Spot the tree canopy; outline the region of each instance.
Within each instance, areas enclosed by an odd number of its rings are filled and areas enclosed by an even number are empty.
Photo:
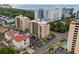
[[[63,33],[69,30],[69,25],[71,21],[71,19],[64,19],[66,20],[61,20],[48,23],[50,24],[50,30],[52,31],[59,32]]]
[[[25,10],[21,9],[9,8],[0,8],[0,14],[3,15],[11,17],[15,18],[13,17],[20,15],[26,16],[30,18],[32,21],[34,18],[34,11],[32,10]]]
[[[15,50],[11,48],[0,48],[0,54],[14,54],[15,52]]]

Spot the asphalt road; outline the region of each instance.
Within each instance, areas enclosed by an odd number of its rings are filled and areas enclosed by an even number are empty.
[[[54,44],[60,40],[60,37],[59,36],[57,37],[51,41],[47,44],[35,50],[36,51],[32,54],[44,54],[46,49],[47,49]]]
[[[67,33],[56,33],[55,31],[56,38],[55,38],[52,40],[47,44],[46,44],[39,48],[35,50],[36,51],[32,54],[45,54],[47,49],[56,43],[61,40],[62,37],[66,39],[67,39]]]
[[[45,54],[45,51],[51,46],[60,40],[61,40],[62,37],[67,38],[66,36],[66,32],[65,34],[58,33],[54,33],[56,34],[56,38],[51,41],[47,44],[46,44],[43,46],[35,50],[36,51],[32,54]]]

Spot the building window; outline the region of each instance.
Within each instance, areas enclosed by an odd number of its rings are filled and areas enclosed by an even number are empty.
[[[73,39],[73,41],[76,41],[76,39]]]
[[[70,48],[73,50],[74,48],[75,47]]]
[[[72,46],[73,49],[75,46]]]
[[[77,34],[74,34],[74,36],[77,36]]]
[[[75,27],[79,27],[79,26],[76,25]]]
[[[73,39],[78,39],[74,37]]]
[[[78,37],[73,37],[76,38]]]
[[[26,40],[24,40],[24,44],[26,45]]]
[[[74,32],[79,32],[75,30]]]
[[[74,37],[77,37],[77,35],[74,35]]]
[[[26,45],[26,42],[23,43]]]
[[[76,45],[71,45],[74,46]]]
[[[77,34],[75,31],[74,34]]]
[[[75,43],[71,44],[74,45],[75,45]]]
[[[75,30],[78,30],[78,28],[75,28]]]
[[[76,23],[76,25],[79,25],[79,23]]]
[[[76,42],[71,42],[74,43]]]

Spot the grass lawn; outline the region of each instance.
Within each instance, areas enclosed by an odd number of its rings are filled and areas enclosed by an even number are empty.
[[[15,50],[11,48],[0,48],[0,54],[14,54],[15,52]]]

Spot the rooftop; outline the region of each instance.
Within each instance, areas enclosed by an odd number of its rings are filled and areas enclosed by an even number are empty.
[[[0,32],[3,33],[7,31],[9,29],[2,27],[0,27]]]
[[[23,34],[18,34],[20,35],[16,35],[14,38],[14,39],[16,42],[20,42],[20,41],[28,39],[28,36]]]
[[[13,30],[11,30],[7,32],[4,33],[7,35],[13,37],[17,34],[17,32]]]
[[[35,22],[41,25],[48,24],[46,23],[48,22],[44,21],[33,20],[30,22]]]
[[[21,18],[21,20],[25,19],[29,19],[29,17],[26,17],[22,15],[18,15],[20,16],[16,16],[15,18]]]
[[[0,19],[5,20],[9,19],[9,17],[5,16],[0,16]]]
[[[71,21],[71,25],[72,23],[73,25],[77,23],[79,23],[79,19],[74,19],[76,20]]]

